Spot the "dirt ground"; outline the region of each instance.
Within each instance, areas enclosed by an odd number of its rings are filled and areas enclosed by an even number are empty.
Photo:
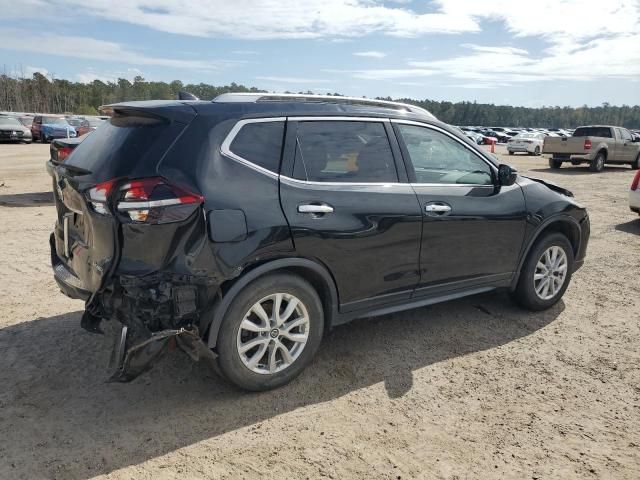
[[[45,170],[47,145],[0,145],[0,289],[0,479],[59,479],[289,478],[486,478],[640,478],[640,301],[638,293],[640,262],[640,219],[628,210],[627,193],[633,174],[629,167],[610,167],[600,174],[589,173],[586,167],[567,167],[551,172],[544,157],[503,157],[525,174],[542,177],[568,187],[590,210],[592,234],[585,266],[576,274],[562,302],[548,312],[530,313],[516,308],[505,293],[492,293],[374,319],[358,321],[330,332],[313,364],[293,383],[270,393],[246,394],[221,381],[208,365],[194,364],[180,352],[165,358],[154,370],[130,384],[105,384],[105,368],[110,350],[109,338],[85,333],[79,326],[83,303],[65,298],[56,287],[49,264],[48,237],[54,222],[50,180]]]

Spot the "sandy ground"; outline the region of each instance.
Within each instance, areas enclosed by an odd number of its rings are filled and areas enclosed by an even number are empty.
[[[521,311],[502,293],[492,293],[376,319],[362,320],[334,330],[325,339],[319,355],[302,376],[286,387],[265,394],[246,394],[221,381],[208,365],[194,364],[179,352],[165,358],[153,371],[129,384],[106,384],[105,369],[110,347],[109,339],[84,332],[78,327],[83,303],[65,298],[55,286],[49,264],[48,237],[54,221],[50,180],[45,171],[47,145],[0,145],[0,310],[0,479],[81,479],[95,477],[117,479],[230,478],[594,478],[640,478],[640,302],[637,290],[640,261],[640,219],[628,210],[627,195],[633,172],[627,167],[610,167],[600,174],[589,173],[585,167],[568,167],[551,173],[543,157],[503,157],[521,171],[566,185],[589,209],[593,229],[587,259],[561,302],[549,311],[535,314]]]

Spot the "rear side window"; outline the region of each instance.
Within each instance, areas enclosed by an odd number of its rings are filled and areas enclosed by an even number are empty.
[[[590,136],[607,138],[611,138],[611,129],[607,127],[582,127],[576,129],[573,134],[574,137],[583,137]]]
[[[284,130],[284,121],[270,121],[264,122],[248,123],[242,126],[240,130],[234,138],[229,148],[232,153],[252,163],[275,173],[279,173]]]
[[[294,172],[294,177],[303,180],[321,182],[381,183],[398,182],[398,177],[391,149],[384,125],[379,122],[337,121],[304,121],[298,123]]]

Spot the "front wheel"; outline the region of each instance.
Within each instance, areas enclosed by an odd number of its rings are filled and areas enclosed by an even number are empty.
[[[573,271],[574,257],[572,246],[566,236],[560,233],[549,233],[538,240],[529,253],[521,271],[519,280],[513,295],[517,303],[528,309],[536,311],[548,309],[560,300],[569,285]]]
[[[250,283],[232,302],[223,320],[217,342],[219,368],[227,379],[241,388],[252,391],[261,391],[276,388],[287,383],[297,376],[311,361],[321,342],[324,326],[323,307],[316,291],[306,280],[296,275],[282,273],[265,276]]]
[[[557,169],[561,168],[562,164],[562,161],[551,158],[550,160],[549,158],[549,167],[553,169]]]
[[[533,153],[534,153],[535,156],[539,156],[541,154],[540,147],[538,146],[536,146]]]
[[[640,153],[639,153],[636,158],[631,164],[631,169],[634,170],[638,170],[640,167]]]

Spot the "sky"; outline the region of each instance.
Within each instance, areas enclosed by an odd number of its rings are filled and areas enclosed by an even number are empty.
[[[51,77],[87,82],[141,76],[148,80],[224,85],[233,82],[277,92],[289,91],[338,92],[344,95],[462,101],[533,107],[548,105],[640,105],[640,0],[261,0],[0,0],[0,64],[8,75],[30,76],[37,71]]]

